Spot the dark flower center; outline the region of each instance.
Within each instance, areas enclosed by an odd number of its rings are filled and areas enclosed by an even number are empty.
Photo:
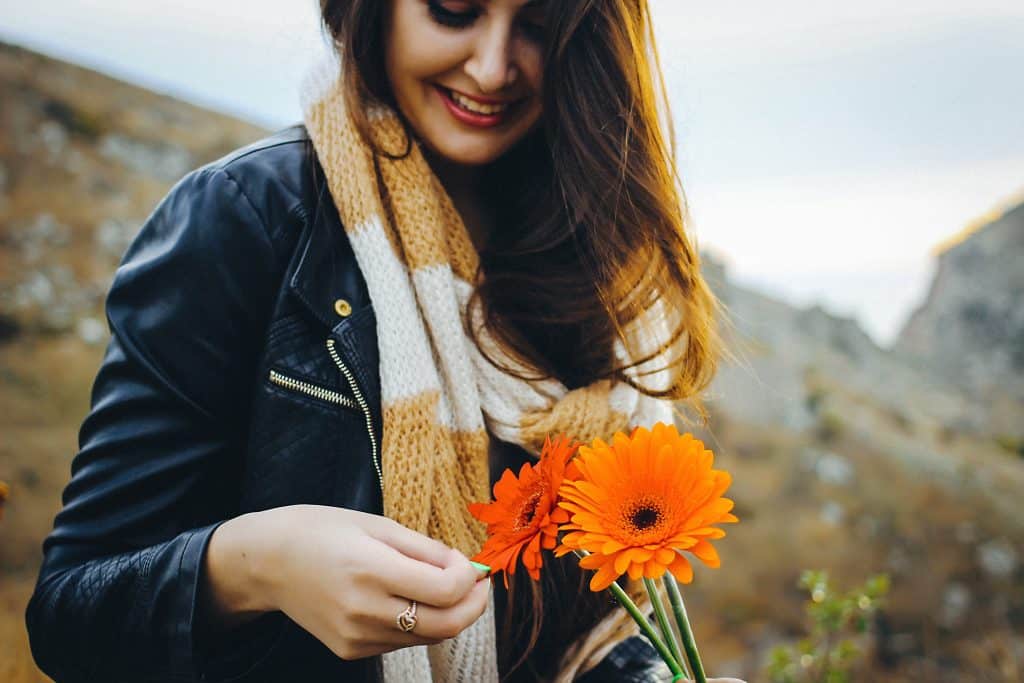
[[[646,530],[656,525],[660,518],[660,510],[650,505],[645,505],[634,510],[631,517],[632,524],[636,529],[641,531]]]
[[[638,535],[657,534],[661,533],[661,528],[666,521],[666,511],[664,501],[655,496],[643,495],[625,503],[620,509],[622,530],[631,543],[635,541]]]
[[[543,492],[540,490],[535,490],[524,501],[515,522],[514,527],[516,531],[522,530],[531,526],[536,516],[538,507],[542,497]]]

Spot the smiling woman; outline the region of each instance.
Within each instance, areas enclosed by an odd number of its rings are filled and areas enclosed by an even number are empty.
[[[486,498],[497,473],[535,457],[548,434],[568,433],[582,440],[671,419],[672,400],[688,400],[703,415],[699,394],[714,374],[720,348],[715,322],[718,304],[701,276],[698,255],[686,232],[671,143],[660,126],[664,98],[644,0],[321,0],[322,20],[340,59],[304,93],[304,122],[186,175],[154,211],[125,255],[106,300],[113,338],[97,377],[62,509],[44,546],[44,563],[26,617],[35,658],[58,681],[110,680],[353,681],[654,681],[660,674],[657,654],[626,628],[630,618],[586,588],[586,579],[570,562],[532,582],[492,587],[469,561],[487,537],[467,505]]]

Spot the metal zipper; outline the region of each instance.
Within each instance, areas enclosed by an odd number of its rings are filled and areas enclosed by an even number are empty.
[[[359,406],[353,399],[338,392],[281,374],[272,368],[269,373],[270,381],[285,388],[303,393],[318,399],[338,404],[353,410],[358,410]]]
[[[373,428],[372,419],[369,407],[352,373],[342,361],[335,348],[335,342],[334,338],[327,338],[326,343],[327,349],[334,362],[345,377],[363,413],[371,446],[372,459],[378,478],[382,494],[384,490],[384,485],[382,471],[379,461],[379,453],[377,441]]]

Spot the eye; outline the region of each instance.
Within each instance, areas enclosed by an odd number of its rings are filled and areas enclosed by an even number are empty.
[[[544,25],[532,21],[524,20],[520,22],[520,30],[526,39],[536,43],[541,43],[544,41],[546,30]]]
[[[434,21],[442,25],[450,27],[460,28],[468,26],[477,18],[477,11],[473,10],[461,12],[454,12],[444,7],[439,0],[427,0],[428,9]]]
[[[527,2],[523,9],[520,13],[518,19],[519,32],[528,40],[537,43],[543,43],[547,33],[545,10],[541,3],[533,2]]]

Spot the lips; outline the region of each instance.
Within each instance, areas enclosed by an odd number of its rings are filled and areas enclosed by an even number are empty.
[[[489,127],[497,125],[508,119],[518,106],[525,98],[508,101],[497,100],[492,98],[480,99],[435,84],[435,88],[452,116],[461,122],[478,127]]]

